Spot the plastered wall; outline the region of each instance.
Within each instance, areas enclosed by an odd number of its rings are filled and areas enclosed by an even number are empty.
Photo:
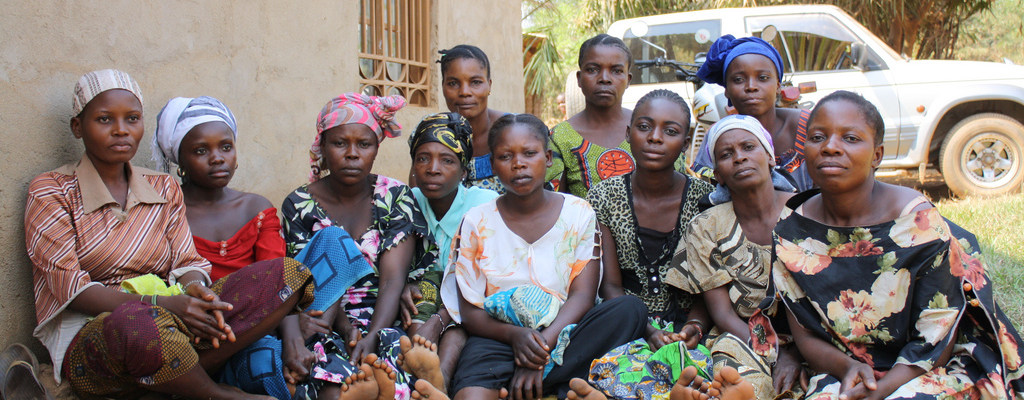
[[[29,343],[42,356],[42,348],[30,334],[35,325],[31,272],[24,246],[24,203],[28,183],[35,175],[79,159],[84,148],[69,132],[72,87],[80,75],[93,69],[116,68],[129,72],[140,84],[144,96],[146,135],[133,163],[152,168],[150,144],[158,110],[172,97],[208,95],[219,98],[232,109],[239,123],[239,170],[231,186],[261,194],[278,205],[286,194],[305,181],[308,170],[308,146],[313,137],[316,114],[327,100],[341,92],[358,90],[356,32],[359,5],[355,0],[251,1],[112,1],[108,0],[36,1],[7,1],[0,19],[0,255],[0,348],[14,341]],[[478,45],[488,53],[493,65],[492,108],[513,112],[524,109],[519,1],[503,0],[433,0],[431,41],[435,50],[463,42]],[[406,180],[409,164],[406,134],[402,138],[385,140],[375,166],[376,172]],[[397,117],[409,134],[421,117],[444,108],[438,85],[439,71],[434,71],[435,108],[407,107]]]

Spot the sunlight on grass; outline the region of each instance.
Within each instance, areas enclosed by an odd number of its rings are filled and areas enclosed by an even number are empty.
[[[989,275],[995,286],[996,301],[1020,331],[1021,323],[1024,318],[1024,228],[1024,194],[990,199],[943,200],[937,205],[942,215],[975,234],[980,242]]]

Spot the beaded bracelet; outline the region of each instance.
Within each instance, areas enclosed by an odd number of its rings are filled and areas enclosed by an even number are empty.
[[[183,293],[187,293],[188,288],[194,284],[198,284],[205,287],[205,281],[201,279],[197,279],[189,282],[182,287],[182,291]]]

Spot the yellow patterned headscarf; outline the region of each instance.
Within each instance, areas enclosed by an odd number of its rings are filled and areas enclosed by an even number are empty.
[[[440,143],[454,152],[458,157],[464,169],[468,169],[473,156],[472,141],[472,131],[469,122],[460,114],[452,112],[445,112],[427,116],[418,125],[413,135],[409,139],[410,153],[413,157],[417,148],[422,144],[434,142]]]

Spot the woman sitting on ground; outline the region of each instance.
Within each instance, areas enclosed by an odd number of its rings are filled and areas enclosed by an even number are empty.
[[[329,300],[322,316],[312,318],[314,328],[303,332],[302,338],[309,338],[310,331],[325,336],[325,350],[332,349],[330,358],[317,378],[324,377],[333,383],[358,373],[357,363],[373,365],[372,376],[379,388],[378,395],[381,399],[406,399],[410,394],[411,371],[403,371],[398,364],[402,331],[393,327],[398,319],[400,298],[407,279],[416,241],[414,237],[427,235],[427,230],[421,216],[414,212],[415,202],[408,187],[399,181],[370,173],[380,144],[386,137],[398,137],[400,127],[394,121],[394,114],[406,103],[401,96],[378,97],[347,93],[330,100],[318,114],[316,135],[310,150],[311,160],[310,182],[293,191],[283,202],[284,233],[288,254],[307,259],[320,287],[321,278],[310,252],[346,260],[341,266],[333,262],[323,268],[323,279],[339,289]],[[286,339],[287,346],[302,354],[301,340]]]
[[[444,302],[456,322],[462,322],[470,336],[461,355],[451,387],[456,399],[497,399],[502,388],[509,388],[514,398],[541,398],[543,393],[566,396],[569,380],[574,377],[585,377],[592,361],[612,348],[643,336],[647,310],[636,297],[622,296],[594,306],[600,273],[596,218],[589,204],[577,197],[544,190],[544,173],[551,161],[547,126],[529,113],[500,117],[489,134],[489,144],[496,171],[507,191],[499,198],[471,209],[464,217],[456,242],[458,250],[453,266],[460,296],[458,303]]]
[[[446,268],[451,251],[452,238],[456,235],[464,215],[469,209],[492,200],[499,195],[494,191],[477,187],[466,187],[461,184],[466,180],[473,153],[473,141],[469,122],[459,114],[450,112],[431,115],[423,119],[409,140],[413,173],[419,186],[412,188],[412,193],[429,229],[429,235],[420,241],[409,283],[403,296],[401,314],[409,335],[419,335],[428,342],[437,343],[441,363],[439,372],[446,384],[453,374],[466,338],[464,330],[453,321],[443,303],[459,301],[452,268]]]
[[[624,175],[612,177],[596,184],[589,193],[589,201],[595,210],[602,235],[604,273],[600,288],[600,296],[606,300],[628,295],[642,299],[647,307],[649,322],[646,326],[645,339],[614,350],[594,364],[590,377],[593,384],[608,393],[667,393],[683,367],[679,353],[695,348],[711,324],[701,298],[665,284],[666,273],[677,247],[682,246],[685,225],[698,213],[697,202],[714,189],[709,184],[676,171],[675,163],[689,141],[689,112],[685,101],[675,92],[661,89],[650,92],[640,99],[632,114],[632,121],[625,131],[629,147],[637,164],[636,170]],[[635,371],[653,359],[667,364],[672,369],[663,376],[638,375],[633,373],[604,375],[600,372],[610,370]],[[684,338],[683,343],[677,343],[653,356],[660,348]],[[698,352],[693,355],[701,360],[708,358]]]
[[[50,352],[57,381],[67,378],[77,395],[97,397],[133,397],[150,390],[189,398],[242,399],[255,397],[215,383],[208,374],[218,371],[231,355],[273,330],[291,310],[308,305],[313,297],[309,270],[296,261],[282,258],[255,263],[213,283],[209,278],[210,263],[195,252],[180,189],[170,176],[130,165],[144,132],[142,98],[138,85],[124,71],[100,70],[82,76],[74,91],[71,130],[86,145],[82,160],[36,177],[29,186],[25,223],[27,252],[33,263],[38,325],[34,332]]]
[[[751,335],[747,321],[754,313],[765,296],[770,273],[772,231],[777,221],[786,215],[784,204],[793,194],[793,188],[774,168],[775,159],[771,136],[754,117],[733,114],[717,122],[705,136],[710,154],[705,155],[713,164],[717,187],[709,197],[715,206],[696,216],[686,227],[685,245],[679,248],[665,282],[689,293],[702,294],[715,327],[708,333],[707,345],[711,352],[716,372],[727,365],[737,369],[742,377],[753,385],[759,399],[773,399],[790,389],[799,390],[801,381],[806,387],[806,378],[802,373],[800,356],[793,345],[787,345],[774,361],[756,355],[749,346]],[[795,395],[782,398],[799,398]]]
[[[757,37],[735,38],[731,35],[725,35],[715,41],[709,50],[705,61],[698,72],[698,77],[708,83],[717,84],[725,88],[725,96],[740,115],[748,115],[758,119],[762,126],[771,133],[774,147],[775,167],[800,192],[812,188],[813,184],[804,165],[804,145],[809,111],[775,107],[780,92],[783,73],[782,57],[772,45]],[[706,178],[713,178],[714,163],[709,159],[705,144],[691,167],[698,174]]]
[[[772,280],[782,298],[797,346],[818,375],[811,378],[806,399],[856,399],[1021,398],[1024,394],[1021,363],[1020,337],[992,299],[992,284],[985,272],[975,237],[943,219],[936,208],[915,190],[876,181],[874,175],[883,155],[884,123],[876,107],[859,95],[841,90],[819,100],[810,118],[806,150],[808,170],[819,189],[794,196],[786,205],[794,211],[775,226],[775,261]]]
[[[233,114],[224,104],[215,98],[203,96],[196,98],[173,98],[158,115],[158,126],[154,134],[153,146],[154,158],[165,173],[170,171],[171,164],[176,164],[186,207],[186,213],[197,251],[212,264],[211,278],[217,280],[251,263],[285,256],[285,247],[277,211],[266,198],[257,194],[238,191],[228,187],[238,165],[236,148],[237,128]]]

